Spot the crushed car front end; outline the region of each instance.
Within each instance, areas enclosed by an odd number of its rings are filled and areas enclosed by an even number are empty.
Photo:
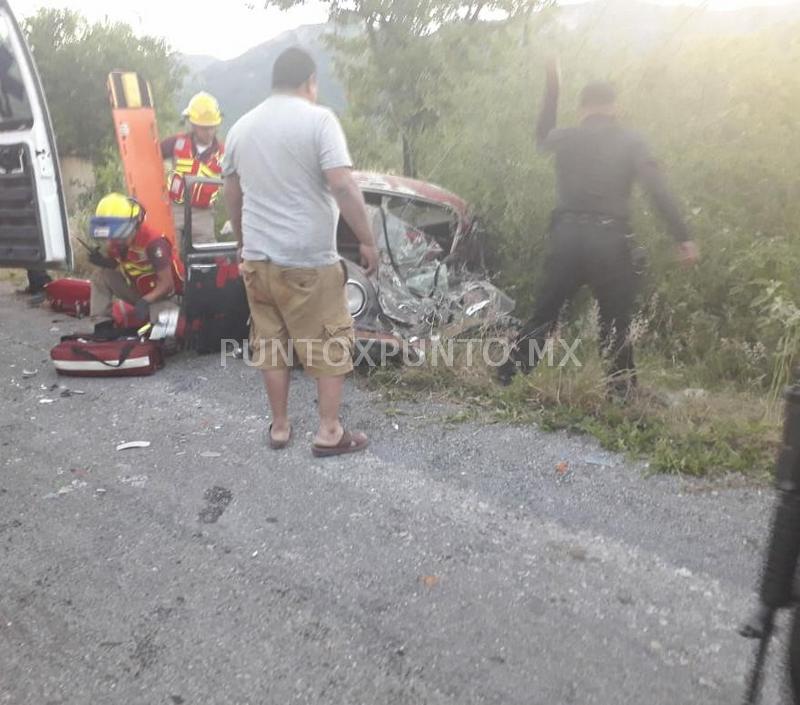
[[[381,266],[377,275],[367,277],[359,262],[357,241],[344,220],[340,221],[338,233],[339,252],[346,261],[349,276],[347,284],[350,311],[355,321],[356,335],[361,346],[378,345],[384,348],[392,340],[394,348],[411,346],[421,354],[427,341],[436,336],[456,337],[479,334],[510,325],[515,302],[488,280],[483,262],[483,232],[467,203],[452,193],[431,184],[401,177],[359,172],[356,177],[364,196],[381,257]]]

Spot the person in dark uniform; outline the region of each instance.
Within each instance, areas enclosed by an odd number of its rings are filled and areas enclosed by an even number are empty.
[[[16,293],[29,296],[28,303],[32,306],[36,306],[44,302],[46,295],[46,291],[45,286],[53,280],[46,271],[29,269],[26,270],[28,282],[28,286]]]
[[[625,395],[636,382],[633,354],[629,333],[634,307],[636,276],[630,250],[630,199],[634,182],[638,181],[648,194],[678,244],[680,260],[689,265],[697,260],[698,252],[676,201],[668,189],[661,170],[642,135],[619,124],[616,115],[616,98],[613,86],[607,83],[591,83],[584,88],[580,97],[581,122],[575,127],[556,129],[556,120],[560,81],[558,65],[552,60],[548,65],[544,101],[536,128],[536,140],[539,151],[554,155],[557,180],[557,204],[551,219],[549,250],[543,281],[532,318],[522,329],[514,344],[511,358],[498,370],[501,383],[508,383],[517,370],[527,371],[538,363],[539,354],[557,324],[561,309],[583,285],[589,285],[598,301],[601,321],[602,350],[610,362],[609,393]]]

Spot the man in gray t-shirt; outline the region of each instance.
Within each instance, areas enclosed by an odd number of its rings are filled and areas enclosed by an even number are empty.
[[[262,369],[272,412],[268,443],[275,449],[286,447],[292,434],[287,413],[290,365],[295,353],[318,385],[320,426],[311,449],[316,456],[336,455],[365,449],[368,440],[363,433],[345,431],[338,419],[345,374],[352,370],[353,331],[345,294],[346,271],[336,251],[336,229],[340,212],[359,240],[362,263],[370,275],[378,267],[378,256],[362,195],[351,173],[352,163],[341,126],[332,111],[316,105],[317,91],[314,62],[304,50],[290,47],[277,58],[273,71],[273,95],[235,123],[227,137],[223,167],[226,206],[241,249],[241,268],[251,312],[250,352],[252,361]]]
[[[244,194],[242,227],[245,235],[242,257],[247,260],[270,260],[282,266],[297,267],[325,266],[338,262],[335,237],[339,211],[334,198],[325,183],[325,170],[353,167],[341,125],[331,111],[295,94],[276,93],[239,120],[228,134],[224,174],[238,173]]]

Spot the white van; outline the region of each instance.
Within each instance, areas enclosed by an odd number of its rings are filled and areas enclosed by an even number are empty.
[[[68,231],[67,216],[54,136],[46,102],[37,70],[23,35],[7,1],[0,0],[0,267],[13,267],[31,269],[72,269],[72,255]]]

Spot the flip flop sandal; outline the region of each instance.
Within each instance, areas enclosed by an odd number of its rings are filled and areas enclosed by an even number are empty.
[[[283,441],[276,441],[272,436],[272,426],[271,422],[269,426],[268,437],[269,447],[274,450],[280,450],[286,448],[289,444],[291,440],[293,431],[293,427],[290,426],[289,435],[287,439]]]
[[[315,444],[312,445],[312,454],[316,457],[329,457],[342,455],[361,451],[365,449],[369,444],[367,436],[360,432],[351,433],[345,430],[337,445],[333,446],[322,446]]]

